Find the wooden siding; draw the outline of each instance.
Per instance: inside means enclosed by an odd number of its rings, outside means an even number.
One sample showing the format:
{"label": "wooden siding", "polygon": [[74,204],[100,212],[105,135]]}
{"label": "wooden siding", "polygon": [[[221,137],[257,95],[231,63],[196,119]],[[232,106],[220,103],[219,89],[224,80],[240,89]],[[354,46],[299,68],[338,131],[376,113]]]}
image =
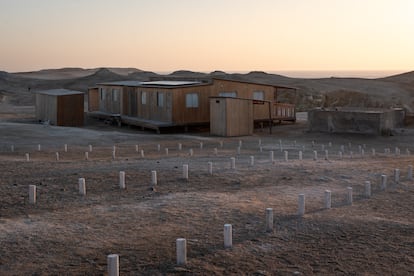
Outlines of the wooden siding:
{"label": "wooden siding", "polygon": [[36,119],[40,121],[49,121],[49,123],[53,125],[57,125],[57,98],[58,97],[49,95],[43,94],[36,94]]}
{"label": "wooden siding", "polygon": [[80,126],[84,125],[84,94],[77,94],[75,95],[65,95],[57,97],[57,126]]}
{"label": "wooden siding", "polygon": [[88,91],[88,111],[98,111],[99,109],[99,89],[97,88],[89,88]]}

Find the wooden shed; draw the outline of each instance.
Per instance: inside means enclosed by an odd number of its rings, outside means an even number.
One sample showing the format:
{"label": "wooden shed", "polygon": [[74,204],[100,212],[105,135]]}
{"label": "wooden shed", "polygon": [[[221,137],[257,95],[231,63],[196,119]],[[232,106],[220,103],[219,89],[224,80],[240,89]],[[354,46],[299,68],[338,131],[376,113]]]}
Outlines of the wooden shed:
{"label": "wooden shed", "polygon": [[47,122],[52,125],[63,126],[80,126],[84,125],[84,93],[79,91],[75,91],[63,89],[54,89],[52,90],[40,91],[36,93],[36,119],[42,122]]}
{"label": "wooden shed", "polygon": [[253,101],[250,99],[227,97],[210,97],[210,132],[212,135],[225,136],[244,136],[253,134],[254,122]]}

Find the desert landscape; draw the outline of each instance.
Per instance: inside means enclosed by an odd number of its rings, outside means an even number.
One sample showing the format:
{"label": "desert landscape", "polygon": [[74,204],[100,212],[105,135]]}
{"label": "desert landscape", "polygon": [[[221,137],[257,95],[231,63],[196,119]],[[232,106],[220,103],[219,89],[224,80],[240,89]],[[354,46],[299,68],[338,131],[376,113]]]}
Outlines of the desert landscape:
{"label": "desert landscape", "polygon": [[[133,79],[144,80],[157,74],[132,68],[107,68],[90,69],[68,68],[24,73],[0,72],[0,194],[0,241],[2,252],[0,259],[0,275],[107,275],[107,255],[119,254],[120,275],[412,275],[414,271],[414,215],[412,205],[414,198],[414,182],[409,172],[414,164],[413,125],[395,130],[390,137],[355,134],[328,134],[307,132],[306,115],[295,123],[273,126],[273,134],[257,129],[253,136],[225,138],[211,136],[208,132],[157,134],[132,128],[111,126],[99,121],[89,120],[83,128],[58,127],[39,124],[34,121],[34,92],[45,89],[64,88],[83,91],[99,82]],[[298,93],[282,95],[282,100],[293,102],[304,112],[314,107],[352,106],[359,107],[404,107],[409,114],[414,109],[414,72],[378,79],[337,78],[315,79],[298,79],[259,72],[232,74],[216,71],[209,74],[178,70],[170,75],[189,78],[219,75],[223,77],[296,87]],[[187,242],[187,265],[176,265],[176,238],[185,238]],[[233,247],[223,248],[223,224],[232,224]],[[265,208],[273,208],[273,231],[266,231]],[[301,193],[305,195],[305,215],[298,215],[298,197]],[[36,204],[29,203],[29,185],[37,185]],[[332,208],[324,208],[324,196],[326,189],[332,193]],[[85,178],[86,196],[79,193],[79,178]],[[125,172],[125,190],[119,187],[119,171]],[[157,172],[157,186],[151,183],[152,170]],[[368,196],[365,189],[366,181],[370,181],[372,194]],[[183,165],[189,165],[188,179],[183,177]],[[348,187],[352,187],[353,203],[349,204]],[[382,174],[387,176],[386,188],[382,186]],[[212,175],[208,170],[208,162],[212,162]],[[231,166],[231,157],[236,159],[235,168]],[[395,169],[400,171],[399,179],[395,177]]]}

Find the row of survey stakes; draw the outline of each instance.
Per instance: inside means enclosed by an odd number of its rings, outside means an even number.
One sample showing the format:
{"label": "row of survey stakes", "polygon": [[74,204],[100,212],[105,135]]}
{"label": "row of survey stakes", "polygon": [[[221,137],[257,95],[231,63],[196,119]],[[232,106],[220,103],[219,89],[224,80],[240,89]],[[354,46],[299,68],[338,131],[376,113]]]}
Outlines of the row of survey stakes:
{"label": "row of survey stakes", "polygon": [[[176,261],[177,265],[182,266],[187,264],[187,244],[185,238],[176,238]],[[107,265],[108,275],[111,276],[119,275],[119,254],[111,254],[107,256]],[[224,248],[230,248],[233,246],[232,235],[232,224],[224,224],[223,234],[224,238]],[[266,208],[265,213],[265,232],[272,232],[274,224],[273,217],[273,208]],[[298,194],[298,207],[297,216],[302,217],[305,213],[305,194]],[[330,190],[325,190],[323,195],[324,203],[324,209],[329,209],[332,207],[331,192]],[[372,197],[371,181],[365,181],[364,186],[364,190],[363,197],[368,198]],[[30,185],[29,194],[29,200],[33,205],[36,201],[36,185]],[[353,187],[347,187],[346,199],[348,206],[353,204]],[[401,174],[400,169],[394,169],[393,182],[397,185],[401,183]],[[82,195],[86,195],[86,186],[84,178],[79,178],[79,193]],[[121,189],[125,188],[125,171],[119,171],[119,185]],[[387,187],[387,175],[381,174],[380,188],[383,192]],[[408,181],[413,181],[413,166],[409,164],[406,179]],[[152,185],[157,185],[157,176],[156,171],[152,171],[151,176]],[[183,165],[183,178],[188,179],[188,165]],[[212,165],[210,161],[208,165]]]}

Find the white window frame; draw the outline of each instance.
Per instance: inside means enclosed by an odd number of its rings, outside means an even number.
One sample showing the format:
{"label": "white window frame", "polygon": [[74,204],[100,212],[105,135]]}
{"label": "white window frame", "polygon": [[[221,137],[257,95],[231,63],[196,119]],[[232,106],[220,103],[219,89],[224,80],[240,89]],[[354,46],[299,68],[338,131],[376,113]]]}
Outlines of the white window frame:
{"label": "white window frame", "polygon": [[147,92],[145,91],[141,91],[141,103],[142,105],[146,105],[147,103]]}
{"label": "white window frame", "polygon": [[199,97],[198,93],[189,93],[187,94],[186,95],[186,108],[198,108],[199,106]]}
{"label": "white window frame", "polygon": [[253,91],[253,100],[259,100],[263,101],[264,99],[264,91]]}
{"label": "white window frame", "polygon": [[157,106],[159,107],[163,107],[164,105],[164,92],[157,92]]}
{"label": "white window frame", "polygon": [[224,92],[219,92],[219,96],[222,97],[227,97],[236,98],[237,96],[237,92],[235,91],[222,91]]}

